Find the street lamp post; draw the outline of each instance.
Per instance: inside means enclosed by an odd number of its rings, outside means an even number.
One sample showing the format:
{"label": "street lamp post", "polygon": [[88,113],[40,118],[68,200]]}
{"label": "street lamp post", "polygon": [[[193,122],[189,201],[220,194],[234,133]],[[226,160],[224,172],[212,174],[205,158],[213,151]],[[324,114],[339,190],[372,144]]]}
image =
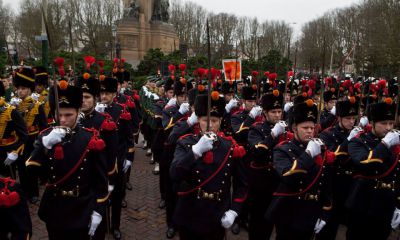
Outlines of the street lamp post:
{"label": "street lamp post", "polygon": [[117,29],[115,25],[112,25],[112,32],[111,47],[111,59],[113,59],[113,53],[114,47],[114,43],[116,43],[116,37]]}

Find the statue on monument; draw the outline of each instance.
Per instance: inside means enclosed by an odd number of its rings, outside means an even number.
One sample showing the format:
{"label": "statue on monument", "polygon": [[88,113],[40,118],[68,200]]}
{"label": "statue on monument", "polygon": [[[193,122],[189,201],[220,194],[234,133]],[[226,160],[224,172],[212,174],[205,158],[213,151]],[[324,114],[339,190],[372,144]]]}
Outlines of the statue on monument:
{"label": "statue on monument", "polygon": [[153,12],[151,20],[153,21],[157,21],[168,22],[169,20],[169,11],[168,13],[169,7],[169,0],[155,0],[154,3]]}
{"label": "statue on monument", "polygon": [[128,18],[132,19],[139,20],[140,6],[139,2],[137,0],[133,0],[129,5],[124,11],[124,18]]}

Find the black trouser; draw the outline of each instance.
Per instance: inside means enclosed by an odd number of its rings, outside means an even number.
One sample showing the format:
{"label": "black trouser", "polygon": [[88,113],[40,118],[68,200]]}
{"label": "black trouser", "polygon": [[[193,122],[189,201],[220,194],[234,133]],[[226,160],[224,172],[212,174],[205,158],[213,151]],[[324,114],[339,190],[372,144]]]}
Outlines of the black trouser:
{"label": "black trouser", "polygon": [[172,219],[175,209],[177,200],[177,196],[175,190],[174,192],[173,182],[170,177],[169,171],[173,158],[175,147],[175,146],[170,145],[166,145],[163,152],[162,159],[160,159],[160,177],[160,181],[164,185],[165,191],[166,214],[166,219],[168,227],[175,227],[173,223]]}
{"label": "black trouser", "polygon": [[120,224],[122,207],[122,200],[123,200],[125,196],[126,180],[125,175],[122,169],[123,169],[123,164],[125,160],[126,152],[127,151],[120,150],[117,158],[118,172],[115,177],[115,184],[114,189],[111,194],[111,226],[112,230],[115,230],[120,228]]}
{"label": "black trouser", "polygon": [[261,192],[257,194],[254,193],[250,198],[251,204],[250,203],[249,220],[249,231],[248,229],[249,236],[249,240],[265,240],[270,239],[273,229],[273,223],[269,222],[265,217],[265,213],[267,210],[273,196],[268,196]]}
{"label": "black trouser", "polygon": [[24,192],[25,196],[29,199],[33,197],[38,197],[39,195],[38,174],[37,176],[38,171],[33,171],[28,174],[25,163],[29,158],[31,154],[34,149],[33,145],[37,135],[30,135],[28,138],[27,142],[25,144],[23,153],[19,158],[17,161],[16,165],[17,165],[20,182],[22,189]]}
{"label": "black trouser", "polygon": [[302,230],[296,229],[288,225],[278,224],[275,225],[276,231],[276,240],[294,240],[292,239],[301,240],[308,240],[312,239],[314,233],[314,229],[306,229]]}
{"label": "black trouser", "polygon": [[48,234],[48,239],[51,240],[70,240],[74,239],[85,240],[89,240],[90,238],[89,234],[88,236],[89,228],[80,229],[76,230],[69,230],[59,229],[53,228],[47,225],[46,226]]}
{"label": "black trouser", "polygon": [[374,218],[370,217],[363,213],[350,212],[346,235],[346,239],[349,240],[371,239],[378,240],[385,240],[390,236],[391,230],[390,219],[386,220]]}
{"label": "black trouser", "polygon": [[[164,201],[165,199],[165,191],[166,193],[165,187],[164,180],[166,176],[164,175],[169,173],[165,172],[170,170],[168,169],[162,168],[160,164],[159,181],[159,185],[161,197]],[[161,158],[163,157],[163,152],[161,148],[161,150],[157,149],[152,151],[154,160],[156,163],[160,163]]]}
{"label": "black trouser", "polygon": [[179,232],[179,234],[180,240],[223,240],[225,236],[225,229],[221,227],[222,228],[220,228],[214,232],[207,234],[203,234],[200,232],[195,232],[188,229],[184,227],[180,227]]}

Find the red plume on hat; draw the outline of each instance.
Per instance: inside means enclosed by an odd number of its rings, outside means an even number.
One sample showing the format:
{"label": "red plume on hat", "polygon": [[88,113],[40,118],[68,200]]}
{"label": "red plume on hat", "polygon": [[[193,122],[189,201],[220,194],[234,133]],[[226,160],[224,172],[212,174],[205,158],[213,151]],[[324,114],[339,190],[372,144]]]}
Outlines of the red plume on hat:
{"label": "red plume on hat", "polygon": [[119,59],[118,58],[114,58],[113,63],[114,61],[113,69],[113,73],[117,73],[118,69],[118,63]]}
{"label": "red plume on hat", "polygon": [[64,63],[64,58],[58,57],[54,60],[54,62],[58,67],[59,74],[61,77],[61,78],[65,76]]}
{"label": "red plume on hat", "polygon": [[257,78],[258,74],[259,74],[258,71],[252,71],[251,74],[253,78]]}
{"label": "red plume on hat", "polygon": [[271,72],[267,71],[265,73],[264,71],[264,75],[267,79],[269,77],[270,73]]}
{"label": "red plume on hat", "polygon": [[379,80],[377,84],[379,88],[379,89],[383,89],[386,88],[386,80],[384,79],[380,79],[382,80]]}
{"label": "red plume on hat", "polygon": [[120,68],[124,68],[125,58],[121,58],[120,61]]}
{"label": "red plume on hat", "polygon": [[84,60],[86,64],[86,69],[89,70],[90,70],[91,65],[95,62],[95,58],[92,56],[86,56],[85,55]]}
{"label": "red plume on hat", "polygon": [[217,78],[217,76],[221,75],[220,74],[220,71],[219,70],[215,68],[211,68],[211,72],[212,78],[213,80]]}
{"label": "red plume on hat", "polygon": [[174,74],[175,70],[175,66],[172,64],[171,63],[168,67],[170,73],[173,74]]}
{"label": "red plume on hat", "polygon": [[98,67],[99,65],[99,70],[100,74],[103,74],[104,72],[104,68],[105,62],[101,60],[102,61],[97,61]]}
{"label": "red plume on hat", "polygon": [[325,87],[330,87],[332,85],[333,81],[331,77],[327,77],[326,79],[325,77]]}
{"label": "red plume on hat", "polygon": [[308,83],[309,88],[314,90],[316,86],[316,81],[314,80],[309,80]]}
{"label": "red plume on hat", "polygon": [[179,68],[181,72],[182,77],[184,77],[186,74],[185,70],[186,72],[186,64],[181,64],[180,63]]}
{"label": "red plume on hat", "polygon": [[293,76],[294,76],[294,72],[292,71],[288,71],[287,76],[289,78]]}
{"label": "red plume on hat", "polygon": [[269,80],[271,81],[275,81],[277,78],[277,73],[270,73],[268,77]]}
{"label": "red plume on hat", "polygon": [[200,79],[204,78],[206,70],[207,69],[202,68],[198,68],[197,70],[197,74]]}

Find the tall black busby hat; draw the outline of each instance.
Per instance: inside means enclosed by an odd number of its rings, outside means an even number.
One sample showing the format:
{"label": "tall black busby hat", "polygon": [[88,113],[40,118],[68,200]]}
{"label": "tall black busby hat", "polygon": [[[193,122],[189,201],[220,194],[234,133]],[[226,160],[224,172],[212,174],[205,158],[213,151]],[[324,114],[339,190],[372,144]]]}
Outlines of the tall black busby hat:
{"label": "tall black busby hat", "polygon": [[117,79],[118,83],[120,83],[120,84],[124,82],[124,73],[120,71],[116,71],[118,72],[113,73],[113,77]]}
{"label": "tall black busby hat", "polygon": [[174,95],[178,96],[183,94],[188,92],[186,91],[188,91],[193,88],[193,87],[192,83],[188,81],[184,78],[180,78],[180,80],[176,81],[175,82],[174,91]]}
{"label": "tall black busby hat", "polygon": [[131,80],[131,76],[129,71],[123,71],[123,81],[129,82]]}
{"label": "tall black busby hat", "polygon": [[198,95],[198,91],[195,90],[197,89],[190,89],[188,92],[188,101],[190,106],[193,106],[195,102],[196,96]]}
{"label": "tall black busby hat", "polygon": [[41,66],[37,66],[36,68],[35,66],[33,70],[35,74],[35,84],[38,85],[48,86],[48,82],[49,76],[47,71],[45,67]]}
{"label": "tall black busby hat", "polygon": [[[223,117],[223,116],[225,112],[225,101],[223,95],[220,95],[217,91],[213,91],[211,94],[211,103],[210,116],[219,117]],[[208,112],[209,112],[208,105],[208,95],[204,94],[200,94],[202,95],[197,95],[194,105],[196,115],[199,117],[203,116],[207,116]]]}
{"label": "tall black busby hat", "polygon": [[224,94],[228,94],[233,93],[233,94],[235,93],[236,85],[234,81],[226,81],[222,83],[222,93]]}
{"label": "tall black busby hat", "polygon": [[375,103],[370,105],[369,104],[368,113],[368,119],[374,122],[384,121],[389,120],[395,120],[396,105],[394,104],[392,99],[390,98],[386,98],[384,102]]}
{"label": "tall black busby hat", "polygon": [[110,77],[106,77],[102,80],[100,80],[100,92],[109,92],[113,93],[117,92],[118,88],[118,83],[116,78]]}
{"label": "tall black busby hat", "polygon": [[305,102],[306,101],[309,99],[310,99],[310,98],[306,92],[302,92],[302,94],[298,95],[295,97],[294,96],[293,103],[294,105]]}
{"label": "tall black busby hat", "polygon": [[[58,104],[59,108],[73,108],[77,109],[81,108],[82,104],[82,91],[79,87],[68,84],[67,80],[62,79],[59,83],[57,87],[58,89]],[[55,105],[56,103],[55,99],[54,88],[51,88],[50,91],[49,96],[49,100],[51,111],[51,112],[55,113]]]}
{"label": "tall black busby hat", "polygon": [[342,101],[338,101],[336,105],[336,115],[340,117],[354,116],[358,115],[359,104],[354,96],[353,96],[346,100]]}
{"label": "tall black busby hat", "polygon": [[282,109],[283,107],[283,96],[278,90],[274,90],[273,93],[264,94],[262,97],[261,101],[261,105],[264,110],[268,111],[274,109]]}
{"label": "tall black busby hat", "polygon": [[174,82],[172,78],[169,78],[165,81],[164,86],[164,91],[166,92],[170,90],[173,90],[173,86]]}
{"label": "tall black busby hat", "polygon": [[324,92],[323,97],[325,102],[328,102],[332,100],[337,100],[337,95],[336,91],[333,90],[335,88],[331,88],[333,89],[328,91],[326,91]]}
{"label": "tall black busby hat", "polygon": [[[257,87],[247,86],[246,86],[242,88],[242,98],[245,100],[256,100],[257,92]],[[256,86],[255,84],[254,86]]]}
{"label": "tall black busby hat", "polygon": [[78,79],[78,81],[77,86],[81,88],[82,92],[86,92],[93,95],[95,97],[99,95],[100,93],[100,84],[99,80],[92,77],[90,77],[87,79],[86,79],[82,77]]}
{"label": "tall black busby hat", "polygon": [[30,68],[23,67],[21,68],[15,72],[14,81],[14,86],[18,88],[20,86],[29,88],[33,91],[35,87],[35,76],[33,70]]}
{"label": "tall black busby hat", "polygon": [[318,109],[316,104],[314,104],[313,100],[309,99],[306,101],[298,104],[293,107],[292,119],[294,124],[297,124],[308,121],[311,121],[315,123],[317,122],[318,114]]}

